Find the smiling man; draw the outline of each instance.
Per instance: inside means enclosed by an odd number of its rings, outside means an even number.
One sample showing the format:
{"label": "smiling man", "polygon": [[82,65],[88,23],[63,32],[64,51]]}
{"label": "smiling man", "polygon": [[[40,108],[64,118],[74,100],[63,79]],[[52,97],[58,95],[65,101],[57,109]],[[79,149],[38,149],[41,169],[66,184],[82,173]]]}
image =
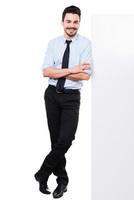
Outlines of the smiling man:
{"label": "smiling man", "polygon": [[66,169],[66,160],[65,155],[68,150],[72,144],[72,142],[75,138],[75,134],[77,129],[79,115],[80,99],[80,91],[83,84],[83,80],[89,80],[91,72],[92,59],[91,52],[91,42],[86,38],[78,34],[78,30],[80,25],[81,16],[81,12],[79,8],[75,6],[69,6],[63,11],[62,18],[62,24],[64,31],[63,36],[58,37],[54,39],[49,42],[45,57],[43,64],[42,72],[44,77],[49,77],[48,86],[46,90],[44,95],[46,110],[49,132],[50,132],[51,146],[51,150],[44,160],[39,170],[35,175],[35,179],[39,182],[39,188],[42,193],[46,194],[50,194],[47,183],[49,176],[53,173],[57,178],[57,186],[53,193],[53,198],[58,198],[62,196],[67,191],[67,187],[69,180]]}

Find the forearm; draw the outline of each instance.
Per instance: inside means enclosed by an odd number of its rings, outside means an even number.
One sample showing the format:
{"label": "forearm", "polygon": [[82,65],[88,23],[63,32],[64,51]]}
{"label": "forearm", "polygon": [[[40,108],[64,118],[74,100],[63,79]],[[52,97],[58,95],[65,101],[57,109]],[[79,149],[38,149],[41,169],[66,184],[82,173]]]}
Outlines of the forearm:
{"label": "forearm", "polygon": [[69,68],[63,68],[65,69],[62,68],[60,69],[52,67],[48,67],[44,69],[43,70],[43,76],[46,77],[55,78],[59,78],[64,77],[72,73],[70,71]]}
{"label": "forearm", "polygon": [[79,72],[81,73],[70,74],[66,76],[66,79],[73,80],[89,80],[90,77],[87,73],[83,72]]}
{"label": "forearm", "polygon": [[[43,76],[46,77],[55,78],[57,79],[63,77],[67,77],[68,79],[71,78],[69,79],[74,78],[76,80],[87,80],[87,74],[83,71],[89,68],[89,64],[81,64],[70,68],[60,68],[52,67],[48,67],[44,69],[43,70]],[[71,75],[76,74],[73,76]]]}

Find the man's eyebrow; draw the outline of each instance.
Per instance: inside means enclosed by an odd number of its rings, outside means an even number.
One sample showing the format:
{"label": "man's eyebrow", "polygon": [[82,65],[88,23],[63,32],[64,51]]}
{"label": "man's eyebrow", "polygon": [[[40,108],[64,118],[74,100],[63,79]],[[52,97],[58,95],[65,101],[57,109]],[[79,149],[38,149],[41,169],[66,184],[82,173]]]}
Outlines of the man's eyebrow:
{"label": "man's eyebrow", "polygon": [[[67,19],[67,20],[65,21],[70,22],[72,21]],[[79,22],[79,20],[75,20],[74,22],[77,23],[75,22]]]}
{"label": "man's eyebrow", "polygon": [[66,19],[68,20],[65,21],[70,22],[71,20]]}

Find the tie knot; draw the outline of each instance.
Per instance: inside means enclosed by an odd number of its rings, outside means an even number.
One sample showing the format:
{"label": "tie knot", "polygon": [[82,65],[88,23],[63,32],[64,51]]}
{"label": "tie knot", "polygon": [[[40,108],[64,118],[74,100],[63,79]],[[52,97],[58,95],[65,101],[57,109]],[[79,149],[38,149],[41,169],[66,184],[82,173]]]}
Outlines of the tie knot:
{"label": "tie knot", "polygon": [[72,41],[73,40],[66,40],[67,45],[69,45]]}

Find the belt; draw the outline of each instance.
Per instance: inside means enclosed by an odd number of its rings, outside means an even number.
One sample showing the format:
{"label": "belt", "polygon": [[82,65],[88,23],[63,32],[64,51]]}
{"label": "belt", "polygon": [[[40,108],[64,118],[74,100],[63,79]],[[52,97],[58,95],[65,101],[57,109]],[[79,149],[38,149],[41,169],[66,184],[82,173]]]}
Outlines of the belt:
{"label": "belt", "polygon": [[50,85],[47,87],[54,89],[56,93],[57,93],[61,94],[59,93],[67,94],[76,94],[80,93],[79,89],[64,89],[61,91],[57,91],[56,87],[52,85]]}

